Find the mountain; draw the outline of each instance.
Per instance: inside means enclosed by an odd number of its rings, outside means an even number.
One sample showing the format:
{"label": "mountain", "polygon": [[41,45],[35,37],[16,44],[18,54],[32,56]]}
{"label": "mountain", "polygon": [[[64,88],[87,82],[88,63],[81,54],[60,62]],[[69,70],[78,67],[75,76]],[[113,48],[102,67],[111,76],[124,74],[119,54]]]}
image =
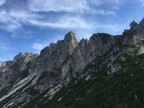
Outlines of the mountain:
{"label": "mountain", "polygon": [[41,51],[39,55],[30,53],[19,53],[12,61],[0,62],[0,108],[96,108],[94,107],[103,108],[131,108],[144,107],[143,100],[144,100],[143,91],[144,77],[143,79],[144,63],[143,64],[144,56],[144,18],[139,24],[134,21],[130,23],[130,29],[125,30],[122,35],[118,35],[114,36],[109,34],[103,33],[97,33],[92,35],[89,40],[83,38],[79,43],[76,39],[75,33],[71,32],[67,33],[64,39],[57,42],[58,43],[53,43],[46,47]]}

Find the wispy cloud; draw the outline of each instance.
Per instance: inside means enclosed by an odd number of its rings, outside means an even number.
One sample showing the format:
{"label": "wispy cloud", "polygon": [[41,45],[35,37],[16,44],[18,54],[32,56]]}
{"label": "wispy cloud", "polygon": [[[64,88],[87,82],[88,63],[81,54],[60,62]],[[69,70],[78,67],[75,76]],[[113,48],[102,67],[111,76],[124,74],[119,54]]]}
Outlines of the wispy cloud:
{"label": "wispy cloud", "polygon": [[14,56],[13,55],[9,55],[7,56],[1,56],[0,58],[0,62],[4,62],[8,60],[13,60]]}
{"label": "wispy cloud", "polygon": [[[57,18],[47,19],[46,16],[42,15],[44,16],[37,15],[39,14],[32,13],[28,11],[18,11],[12,10],[7,12],[3,10],[3,11],[0,12],[0,19],[3,19],[1,20],[0,21],[3,25],[6,25],[4,26],[1,26],[1,28],[6,26],[6,30],[11,31],[16,29],[22,26],[22,24],[27,24],[36,26],[40,27],[44,27],[61,28],[66,28],[64,29],[68,28],[75,29],[73,28],[83,29],[88,28],[86,29],[92,28],[96,28],[107,27],[107,25],[103,26],[100,24],[95,24],[95,22],[92,22],[87,20],[83,17],[82,17],[79,15],[74,15],[76,16],[70,15],[62,15],[58,17],[60,18]],[[112,12],[106,13],[106,12],[101,10],[102,11],[98,11],[102,14],[116,14]],[[15,36],[16,35],[12,36],[15,37]]]}
{"label": "wispy cloud", "polygon": [[0,50],[9,50],[11,48],[4,42],[0,41]]}
{"label": "wispy cloud", "polygon": [[6,2],[6,0],[0,0],[0,6],[4,5]]}
{"label": "wispy cloud", "polygon": [[[98,8],[102,5],[106,5],[106,3],[116,6],[120,5],[122,1],[118,0],[64,0],[60,2],[57,0],[28,0],[26,7],[29,9],[22,9],[18,10],[12,9],[5,11],[7,10],[0,10],[0,24],[1,22],[0,28],[8,31],[12,31],[17,30],[17,29],[22,27],[24,24],[29,25],[40,27],[58,28],[65,29],[67,28],[72,29],[88,29],[103,28],[108,27],[113,28],[113,25],[109,25],[96,23],[96,19],[95,21],[88,20],[83,14],[87,14],[93,13],[103,15],[116,15],[116,9],[113,8],[108,10],[102,8]],[[51,13],[51,15],[49,15],[51,11],[58,13],[59,12],[64,12],[64,14],[60,14],[56,17],[53,17]],[[45,14],[41,14],[40,12],[45,12]],[[12,37],[17,37],[16,35],[12,35]],[[72,14],[67,14],[70,13]]]}
{"label": "wispy cloud", "polygon": [[48,45],[44,43],[33,42],[35,43],[32,44],[32,48],[35,50],[37,51],[35,52],[38,52],[44,48],[44,47]]}
{"label": "wispy cloud", "polygon": [[0,24],[1,22],[0,28],[7,30],[7,31],[11,31],[15,29],[20,27],[21,26],[21,22],[20,24],[17,20],[10,16],[10,14],[4,10],[1,10],[0,13]]}
{"label": "wispy cloud", "polygon": [[28,21],[30,23],[37,26],[49,27],[60,28],[91,28],[92,26],[92,24],[90,24],[85,20],[82,18],[78,16],[64,16],[60,17],[61,18],[54,20],[56,21],[48,21],[48,20],[44,22],[42,21],[44,20],[37,20],[33,19]]}
{"label": "wispy cloud", "polygon": [[88,28],[90,27],[90,23],[89,25],[85,20],[78,16],[59,16],[59,18],[54,21],[48,20],[47,20],[44,15],[43,17],[36,14],[24,11],[23,12],[21,11],[12,11],[14,10],[7,12],[3,10],[3,11],[0,12],[0,20],[1,18],[0,22],[4,25],[0,26],[2,28],[4,27],[6,30],[11,31],[16,29],[22,26],[22,24],[27,24],[43,27],[49,27],[64,28],[68,28],[66,27],[72,28],[76,28],[74,27],[81,28]]}
{"label": "wispy cloud", "polygon": [[144,7],[144,0],[140,0],[140,1]]}
{"label": "wispy cloud", "polygon": [[106,15],[111,15],[111,12],[113,16],[114,10],[113,11],[113,12],[105,10],[105,12],[99,12],[103,9],[96,8],[98,9],[95,9],[96,6],[100,6],[104,4],[120,5],[119,4],[121,3],[120,0],[64,0],[60,2],[58,1],[60,0],[48,0],[50,1],[42,0],[29,0],[28,3],[28,8],[33,11],[38,12],[51,12],[49,11],[58,12],[66,12],[83,13],[92,13]]}
{"label": "wispy cloud", "polygon": [[88,9],[86,0],[79,0],[75,1],[71,0],[64,0],[60,2],[57,0],[48,0],[50,1],[43,0],[39,1],[41,0],[29,0],[28,2],[29,6],[29,10],[30,9],[33,11],[51,11],[58,12],[62,11],[71,12],[76,12],[83,11]]}
{"label": "wispy cloud", "polygon": [[6,61],[8,59],[1,57],[0,58],[0,62]]}

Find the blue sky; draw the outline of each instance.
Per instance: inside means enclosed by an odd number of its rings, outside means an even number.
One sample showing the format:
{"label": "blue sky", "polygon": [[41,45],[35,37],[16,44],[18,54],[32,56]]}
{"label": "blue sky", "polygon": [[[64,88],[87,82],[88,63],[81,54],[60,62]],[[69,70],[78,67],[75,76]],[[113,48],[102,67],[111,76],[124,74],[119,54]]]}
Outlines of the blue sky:
{"label": "blue sky", "polygon": [[94,33],[100,32],[104,32],[112,34],[122,34],[123,30],[129,28],[129,23],[133,20],[139,22],[144,16],[144,0],[61,0],[63,1],[57,0],[0,0],[0,61],[11,60],[16,55],[20,52],[28,52],[39,53],[40,50],[51,43],[51,42],[55,42],[60,39],[63,39],[65,34],[70,31],[75,32],[79,41],[82,38],[88,38]]}

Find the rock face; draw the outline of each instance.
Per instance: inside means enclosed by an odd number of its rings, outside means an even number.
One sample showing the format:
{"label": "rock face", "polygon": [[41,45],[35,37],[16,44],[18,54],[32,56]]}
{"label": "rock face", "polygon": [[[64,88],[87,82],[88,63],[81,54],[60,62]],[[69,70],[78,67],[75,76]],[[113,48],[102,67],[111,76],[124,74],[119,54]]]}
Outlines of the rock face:
{"label": "rock face", "polygon": [[117,42],[117,37],[112,36],[107,34],[101,33],[97,33],[99,34],[94,34],[90,39],[89,41],[84,39],[83,38],[75,49],[72,55],[72,58],[74,62],[75,69],[78,71],[82,71],[85,67],[87,65],[93,60],[97,57],[101,56],[110,50]]}
{"label": "rock face", "polygon": [[144,28],[144,17],[141,22],[140,21],[139,25],[143,30]]}
{"label": "rock face", "polygon": [[[144,19],[138,25],[134,20],[130,25],[130,29],[123,32],[123,35],[117,36],[110,35],[105,33],[98,33],[91,36],[89,40],[83,39],[78,43],[76,39],[75,33],[71,32],[67,33],[64,39],[57,42],[58,43],[53,43],[46,47],[41,51],[40,55],[29,53],[24,54],[20,53],[16,56],[15,56],[13,61],[0,62],[0,90],[7,90],[6,94],[0,94],[0,106],[1,108],[5,107],[12,101],[11,106],[16,107],[18,104],[27,102],[35,96],[40,93],[46,92],[49,99],[52,98],[55,93],[64,85],[68,84],[72,79],[77,78],[82,78],[88,75],[90,71],[94,68],[96,68],[100,65],[106,64],[107,70],[107,74],[111,74],[117,71],[121,68],[120,64],[115,64],[113,63],[118,56],[128,51],[138,48],[140,49],[142,54],[144,51]],[[8,98],[12,98],[16,100],[14,100],[4,101]],[[93,65],[94,60],[98,64],[94,67]],[[91,70],[88,70],[87,71],[87,66],[91,66]]]}
{"label": "rock face", "polygon": [[0,72],[4,72],[4,70],[10,66],[12,62],[13,61],[8,61],[4,62],[0,62]]}
{"label": "rock face", "polygon": [[24,54],[20,53],[16,56],[15,56],[13,61],[9,61],[1,63],[0,64],[0,89],[1,89],[13,83],[19,82],[22,79],[27,76],[28,76],[29,73],[28,72],[24,73],[22,72],[25,72],[26,69],[27,71],[31,68],[31,64],[32,60],[36,58],[38,55],[30,53],[26,53]]}
{"label": "rock face", "polygon": [[52,71],[52,70],[60,68],[62,64],[67,57],[73,53],[73,51],[77,45],[78,43],[75,37],[75,33],[71,32],[70,32],[65,36],[64,40],[60,41],[59,41],[55,44],[49,44],[51,45],[47,47],[42,50],[39,58],[39,64],[40,64],[39,68],[41,68],[43,72],[44,71]]}
{"label": "rock face", "polygon": [[126,39],[125,43],[126,42],[129,44],[134,45],[138,47],[142,47],[144,43],[143,44],[144,36],[144,27],[143,29],[144,25],[144,18],[138,25],[134,20],[130,25],[131,28],[129,30],[125,30],[123,34],[124,36],[125,34],[125,41]]}

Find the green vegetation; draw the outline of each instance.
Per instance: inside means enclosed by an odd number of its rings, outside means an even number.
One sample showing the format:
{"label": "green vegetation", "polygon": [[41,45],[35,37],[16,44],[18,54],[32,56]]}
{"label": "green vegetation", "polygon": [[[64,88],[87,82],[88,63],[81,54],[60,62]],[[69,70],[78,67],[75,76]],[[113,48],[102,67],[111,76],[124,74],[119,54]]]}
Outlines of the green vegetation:
{"label": "green vegetation", "polygon": [[[4,105],[8,102],[9,102],[15,99],[16,97],[21,95],[21,91],[22,92],[25,92],[24,87],[25,88],[29,85],[30,85],[32,80],[30,81],[21,88],[19,89],[8,97],[9,98],[6,98],[1,101],[0,102],[0,108],[4,107],[2,106]],[[0,95],[2,98],[5,94],[6,95],[11,91],[12,91],[13,86],[9,86],[5,88],[0,91]],[[19,108],[15,106],[13,107],[7,107],[10,108]],[[21,104],[23,104],[22,102]],[[2,96],[2,94],[3,94],[3,95]],[[19,104],[20,106],[20,103]],[[23,90],[24,90],[24,91],[23,91]]]}
{"label": "green vegetation", "polygon": [[29,74],[29,68],[26,68],[28,69],[23,70],[20,75],[22,79],[26,78]]}
{"label": "green vegetation", "polygon": [[7,94],[8,92],[12,87],[13,86],[8,86],[4,88],[0,91],[0,97],[1,97]]}
{"label": "green vegetation", "polygon": [[[121,64],[122,65],[122,69],[118,72],[112,75],[113,76],[108,76],[104,73],[106,73],[106,66],[104,65],[99,68],[99,70],[92,70],[96,72],[95,73],[91,79],[87,81],[84,79],[75,80],[68,85],[64,87],[58,92],[56,94],[52,99],[45,103],[45,104],[41,102],[37,103],[37,107],[42,108],[143,108],[144,106],[144,77],[144,54],[138,54],[136,50],[134,52],[130,52],[126,53],[118,58],[115,62],[117,62]],[[92,67],[86,67],[88,68],[86,69],[90,68]]]}
{"label": "green vegetation", "polygon": [[[128,52],[120,56],[115,60],[113,64],[117,63],[121,65],[122,66],[121,70],[120,70],[112,75],[109,76],[105,73],[107,73],[107,62],[104,62],[106,58],[104,57],[100,57],[87,66],[84,71],[88,71],[92,78],[87,81],[86,78],[76,79],[72,80],[69,84],[60,89],[54,96],[51,100],[48,100],[48,96],[45,96],[49,90],[43,91],[45,92],[40,93],[37,91],[35,91],[34,96],[30,101],[25,104],[22,108],[144,108],[144,61],[144,54],[139,54],[137,49],[132,52]],[[35,88],[31,87],[26,91],[31,94],[33,94],[34,89]],[[45,74],[40,77],[45,78],[44,77]],[[101,64],[103,65],[98,65]]]}
{"label": "green vegetation", "polygon": [[47,94],[48,90],[45,90],[45,91],[37,95],[28,102],[27,104],[23,105],[23,107],[21,108],[36,108],[36,107],[38,103],[39,101],[40,103],[40,101],[44,96],[45,95]]}

